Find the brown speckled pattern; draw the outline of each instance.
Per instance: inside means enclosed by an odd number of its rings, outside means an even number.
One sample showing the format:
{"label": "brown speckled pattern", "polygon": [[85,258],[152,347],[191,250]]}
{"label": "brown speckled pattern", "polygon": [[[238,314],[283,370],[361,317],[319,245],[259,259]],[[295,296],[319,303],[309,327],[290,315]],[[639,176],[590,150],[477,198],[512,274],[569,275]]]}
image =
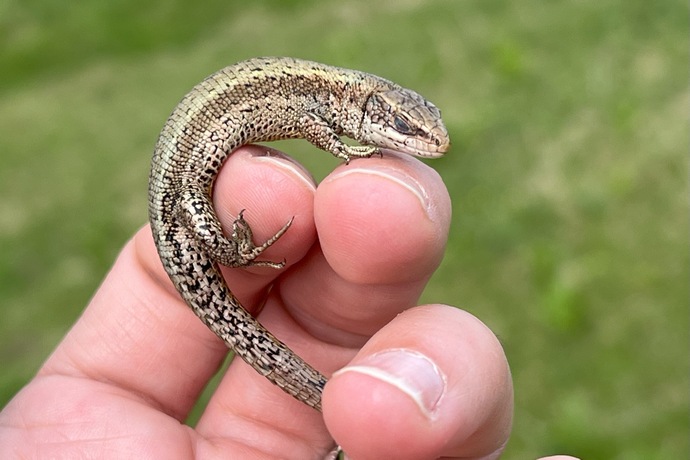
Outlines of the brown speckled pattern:
{"label": "brown speckled pattern", "polygon": [[[440,157],[449,146],[449,139],[438,110],[420,95],[381,78],[364,73],[291,58],[257,58],[226,67],[195,86],[174,109],[161,132],[154,151],[149,183],[149,215],[154,239],[163,264],[177,290],[199,318],[238,355],[262,375],[295,398],[319,410],[326,377],[309,365],[260,325],[234,297],[220,273],[218,264],[234,267],[265,265],[280,268],[282,264],[255,260],[259,255],[288,229],[290,221],[273,237],[259,246],[254,245],[250,228],[240,214],[229,237],[224,235],[211,203],[211,192],[214,180],[225,158],[236,148],[247,143],[292,138],[302,138],[346,161],[356,156],[369,157],[383,147],[425,157]],[[364,145],[353,147],[340,142],[341,134],[352,138]]]}

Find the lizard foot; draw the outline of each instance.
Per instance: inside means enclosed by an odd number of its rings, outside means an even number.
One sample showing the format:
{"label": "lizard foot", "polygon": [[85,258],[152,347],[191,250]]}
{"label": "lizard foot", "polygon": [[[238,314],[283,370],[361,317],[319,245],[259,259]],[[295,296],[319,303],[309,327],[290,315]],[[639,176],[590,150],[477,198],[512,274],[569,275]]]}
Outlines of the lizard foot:
{"label": "lizard foot", "polygon": [[266,261],[257,261],[256,258],[281,237],[285,233],[292,223],[293,219],[292,217],[277,233],[260,245],[255,245],[253,241],[253,234],[250,226],[243,216],[244,210],[242,210],[233,224],[233,231],[229,238],[231,243],[229,250],[223,256],[219,258],[219,262],[225,265],[234,267],[249,266],[266,266],[279,269],[285,265],[285,261],[280,262]]}
{"label": "lizard foot", "polygon": [[381,150],[377,147],[369,146],[353,146],[342,144],[342,150],[338,152],[337,157],[344,160],[348,165],[352,158],[368,158],[375,154],[379,154],[382,156]]}

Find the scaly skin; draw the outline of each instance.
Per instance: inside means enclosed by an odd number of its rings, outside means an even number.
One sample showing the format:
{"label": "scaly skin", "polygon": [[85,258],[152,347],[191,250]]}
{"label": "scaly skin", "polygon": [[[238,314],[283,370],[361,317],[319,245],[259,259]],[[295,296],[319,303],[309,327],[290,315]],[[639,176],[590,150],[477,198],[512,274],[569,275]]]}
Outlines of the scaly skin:
{"label": "scaly skin", "polygon": [[[175,108],[162,130],[155,148],[149,182],[149,217],[154,238],[162,263],[179,293],[199,318],[239,356],[257,371],[286,392],[317,410],[321,410],[321,394],[327,379],[266,330],[248,313],[234,296],[221,275],[219,264],[234,267],[260,265],[281,268],[283,264],[256,259],[287,230],[291,221],[263,244],[254,245],[250,227],[240,213],[229,236],[225,236],[211,203],[212,185],[225,158],[237,148],[248,143],[294,138],[303,138],[347,162],[354,157],[369,157],[381,148],[389,148],[413,155],[432,158],[441,156],[449,146],[449,138],[438,109],[420,95],[374,75],[291,58],[256,58],[227,67],[210,76],[192,89]],[[340,140],[341,134],[357,140],[363,146],[348,146]]]}

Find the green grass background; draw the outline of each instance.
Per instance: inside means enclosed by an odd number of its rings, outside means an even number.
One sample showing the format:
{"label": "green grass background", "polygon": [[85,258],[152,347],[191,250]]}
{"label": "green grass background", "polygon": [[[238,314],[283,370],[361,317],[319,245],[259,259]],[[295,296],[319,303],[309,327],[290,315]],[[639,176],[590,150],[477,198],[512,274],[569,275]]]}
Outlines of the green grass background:
{"label": "green grass background", "polygon": [[[485,321],[502,339],[514,373],[516,397],[515,429],[505,457],[520,459],[563,451],[589,459],[676,459],[688,456],[688,258],[687,165],[688,133],[688,14],[685,2],[636,0],[524,1],[478,0],[413,1],[266,1],[98,0],[68,3],[45,0],[6,0],[0,3],[0,402],[3,406],[29,379],[79,315],[126,240],[146,221],[146,185],[149,159],[156,136],[170,110],[193,84],[224,65],[257,55],[290,55],[373,72],[418,90],[441,107],[453,141],[452,151],[443,159],[429,163],[444,177],[453,198],[454,218],[446,257],[422,299],[464,307]],[[323,177],[337,162],[303,144],[289,144],[317,177]]]}

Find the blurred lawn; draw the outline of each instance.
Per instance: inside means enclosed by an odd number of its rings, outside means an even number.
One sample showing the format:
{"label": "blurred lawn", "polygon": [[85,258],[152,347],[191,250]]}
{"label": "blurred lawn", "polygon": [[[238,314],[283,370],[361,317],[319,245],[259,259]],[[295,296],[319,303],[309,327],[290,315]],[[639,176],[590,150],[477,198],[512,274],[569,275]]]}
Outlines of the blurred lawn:
{"label": "blurred lawn", "polygon": [[[455,146],[446,158],[431,163],[444,177],[454,201],[454,220],[446,258],[422,300],[458,305],[476,314],[500,336],[511,363],[516,385],[516,427],[505,458],[530,458],[559,451],[593,459],[670,459],[688,456],[688,215],[687,208],[688,90],[687,7],[680,0],[482,1],[257,1],[93,1],[68,4],[43,0],[7,0],[0,5],[0,364],[0,404],[4,405],[31,376],[81,312],[127,238],[146,221],[146,181],[151,150],[163,121],[183,94],[204,76],[227,64],[256,55],[290,55],[371,71],[420,91],[441,107]],[[319,178],[337,162],[301,143],[289,145]]]}

